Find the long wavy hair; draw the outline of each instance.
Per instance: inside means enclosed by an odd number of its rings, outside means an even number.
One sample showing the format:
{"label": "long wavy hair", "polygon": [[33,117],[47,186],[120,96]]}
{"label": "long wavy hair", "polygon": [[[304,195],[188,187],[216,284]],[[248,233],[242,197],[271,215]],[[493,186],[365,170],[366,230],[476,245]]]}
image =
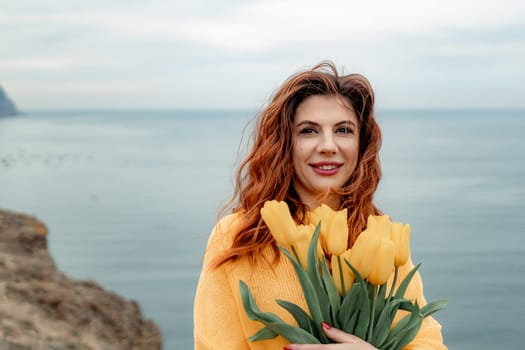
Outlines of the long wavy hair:
{"label": "long wavy hair", "polygon": [[360,134],[360,143],[357,167],[341,188],[332,190],[341,196],[340,209],[348,208],[349,246],[351,246],[361,231],[365,228],[368,215],[377,215],[381,213],[373,203],[373,197],[381,176],[379,153],[381,142],[381,131],[374,118],[374,93],[368,80],[360,74],[339,75],[332,62],[322,62],[310,70],[298,73],[289,77],[273,96],[270,102],[259,114],[250,152],[237,169],[234,193],[229,203],[232,212],[242,212],[240,226],[231,246],[214,262],[213,266],[219,266],[224,262],[248,255],[253,262],[263,248],[271,245],[278,259],[278,249],[273,238],[261,218],[260,210],[266,201],[273,200],[286,201],[296,221],[303,222],[307,208],[300,200],[293,186],[294,178],[292,128],[296,109],[303,100],[314,95],[336,96],[352,107],[358,119]]}

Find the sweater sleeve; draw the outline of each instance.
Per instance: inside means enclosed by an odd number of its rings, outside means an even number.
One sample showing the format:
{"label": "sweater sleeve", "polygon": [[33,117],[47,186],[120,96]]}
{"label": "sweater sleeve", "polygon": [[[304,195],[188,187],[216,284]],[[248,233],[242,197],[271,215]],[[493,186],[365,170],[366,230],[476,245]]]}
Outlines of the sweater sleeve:
{"label": "sweater sleeve", "polygon": [[[423,321],[420,329],[413,341],[403,348],[403,350],[447,350],[447,347],[444,345],[441,330],[441,326],[432,316],[428,316]],[[405,297],[412,300],[416,300],[421,307],[427,304],[423,292],[423,285],[419,270],[413,277],[409,285],[405,294]],[[414,266],[410,258],[409,262],[400,268],[400,282]],[[396,318],[401,318],[404,314],[397,313]]]}
{"label": "sweater sleeve", "polygon": [[223,264],[217,268],[210,268],[210,263],[221,253],[229,242],[224,232],[233,228],[234,215],[230,215],[219,222],[210,236],[194,302],[194,334],[195,350],[221,350],[225,349],[240,350],[249,350],[238,313],[235,298],[231,285],[227,264]]}

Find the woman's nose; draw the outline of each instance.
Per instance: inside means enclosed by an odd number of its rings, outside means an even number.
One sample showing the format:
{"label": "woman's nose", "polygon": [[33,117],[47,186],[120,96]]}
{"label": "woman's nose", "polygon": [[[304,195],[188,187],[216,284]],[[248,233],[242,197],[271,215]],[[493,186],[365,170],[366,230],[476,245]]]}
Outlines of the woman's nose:
{"label": "woman's nose", "polygon": [[332,134],[331,133],[329,134],[321,135],[318,146],[318,151],[321,153],[327,153],[332,154],[337,152],[337,145],[334,138]]}

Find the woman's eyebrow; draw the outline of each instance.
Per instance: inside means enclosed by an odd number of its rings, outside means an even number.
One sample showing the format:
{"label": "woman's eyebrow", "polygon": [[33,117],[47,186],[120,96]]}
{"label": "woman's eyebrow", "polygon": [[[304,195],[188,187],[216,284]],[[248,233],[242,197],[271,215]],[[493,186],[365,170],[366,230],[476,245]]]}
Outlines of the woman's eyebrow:
{"label": "woman's eyebrow", "polygon": [[346,121],[342,121],[336,124],[336,128],[338,126],[347,125],[349,124],[354,127],[358,127],[357,126],[352,120],[344,120]]}
{"label": "woman's eyebrow", "polygon": [[298,127],[305,125],[311,125],[315,126],[319,125],[319,124],[309,120],[306,120],[302,121],[295,126]]}
{"label": "woman's eyebrow", "polygon": [[[315,122],[308,120],[304,120],[297,124],[296,127],[299,127],[307,125],[318,126],[319,124]],[[350,125],[354,127],[358,127],[357,126],[353,121],[349,120],[345,120],[335,124],[335,127],[346,125]]]}

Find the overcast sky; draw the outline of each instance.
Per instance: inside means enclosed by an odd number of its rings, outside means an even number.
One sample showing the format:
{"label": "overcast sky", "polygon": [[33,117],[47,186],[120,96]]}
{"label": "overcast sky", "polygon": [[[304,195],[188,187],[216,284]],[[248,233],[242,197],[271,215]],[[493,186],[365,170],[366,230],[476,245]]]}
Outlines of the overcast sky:
{"label": "overcast sky", "polygon": [[259,108],[289,75],[326,59],[331,60],[346,73],[357,72],[367,75],[376,91],[378,108],[525,108],[525,0],[438,0],[330,1],[290,0],[278,1],[194,0],[188,1],[88,0],[0,0],[0,83],[21,109],[54,108]]}

